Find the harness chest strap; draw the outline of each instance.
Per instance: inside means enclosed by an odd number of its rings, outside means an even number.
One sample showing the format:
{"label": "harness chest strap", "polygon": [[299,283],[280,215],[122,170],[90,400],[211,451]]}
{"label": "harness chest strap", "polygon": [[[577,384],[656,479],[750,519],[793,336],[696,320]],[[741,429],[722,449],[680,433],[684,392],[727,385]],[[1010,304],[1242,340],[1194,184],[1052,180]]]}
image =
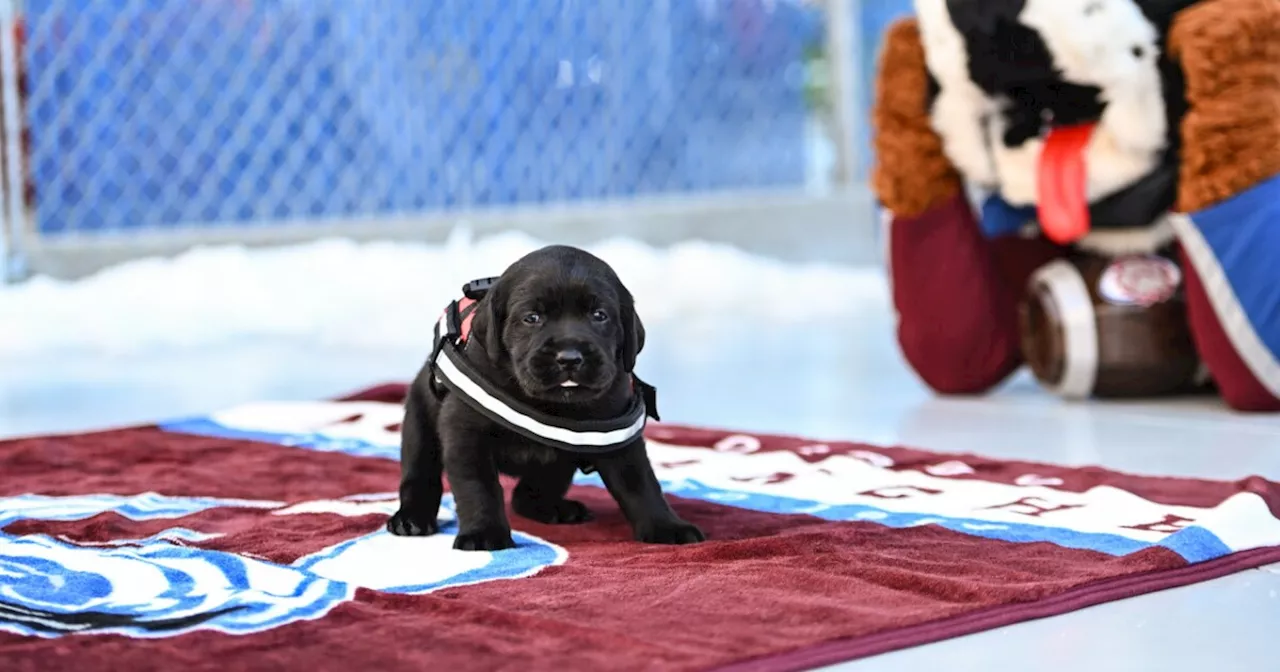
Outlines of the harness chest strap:
{"label": "harness chest strap", "polygon": [[435,326],[433,351],[430,360],[433,376],[431,380],[433,391],[440,397],[447,391],[458,395],[469,406],[496,423],[531,440],[557,449],[580,454],[599,454],[625,447],[643,433],[648,417],[658,418],[656,411],[656,389],[632,375],[635,392],[626,411],[617,417],[601,420],[569,420],[548,415],[512,397],[489,380],[472,366],[463,353],[478,300],[484,295],[493,279],[470,282],[464,289],[464,298],[450,303]]}

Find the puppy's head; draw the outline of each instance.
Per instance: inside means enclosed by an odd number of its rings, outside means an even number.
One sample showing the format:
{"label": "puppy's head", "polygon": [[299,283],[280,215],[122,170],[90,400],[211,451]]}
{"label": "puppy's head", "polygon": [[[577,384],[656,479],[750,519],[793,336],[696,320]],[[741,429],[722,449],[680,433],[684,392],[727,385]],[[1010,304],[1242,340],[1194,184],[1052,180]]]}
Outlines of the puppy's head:
{"label": "puppy's head", "polygon": [[486,350],[491,359],[510,372],[517,385],[529,398],[554,403],[588,403],[629,382],[629,375],[644,341],[644,329],[635,312],[633,297],[606,262],[582,250],[566,246],[548,246],[523,257],[505,271],[483,300],[487,305],[486,317],[473,327],[482,331]]}

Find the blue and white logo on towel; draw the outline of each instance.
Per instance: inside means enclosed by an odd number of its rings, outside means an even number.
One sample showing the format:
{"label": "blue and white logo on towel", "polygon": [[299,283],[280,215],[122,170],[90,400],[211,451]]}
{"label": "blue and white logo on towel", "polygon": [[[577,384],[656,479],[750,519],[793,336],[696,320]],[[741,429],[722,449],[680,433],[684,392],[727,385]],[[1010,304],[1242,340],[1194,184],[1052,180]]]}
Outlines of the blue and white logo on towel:
{"label": "blue and white logo on towel", "polygon": [[473,583],[530,576],[546,566],[563,563],[567,556],[564,549],[527,534],[514,533],[517,548],[496,553],[454,551],[452,545],[456,524],[452,500],[447,496],[441,511],[442,533],[424,538],[397,538],[381,529],[311,552],[300,546],[298,559],[285,565],[265,558],[193,546],[221,535],[196,529],[202,525],[186,517],[213,509],[225,509],[227,517],[282,516],[273,525],[299,520],[300,532],[306,529],[305,514],[324,513],[355,516],[394,511],[395,500],[380,496],[304,502],[290,506],[268,501],[171,497],[151,493],[135,496],[102,495],[57,497],[30,495],[0,499],[0,530],[20,521],[75,521],[110,511],[133,521],[173,520],[175,524],[147,537],[80,542],[40,533],[19,535],[0,531],[0,632],[49,637],[78,633],[110,633],[142,638],[167,637],[199,629],[246,635],[302,620],[320,618],[336,606],[351,599],[359,587],[395,593],[416,594]]}
{"label": "blue and white logo on towel", "polygon": [[[648,452],[664,491],[676,496],[777,514],[805,514],[829,520],[866,522],[897,528],[934,524],[963,534],[1018,543],[1046,542],[1120,556],[1157,545],[1173,551],[1189,562],[1202,562],[1238,550],[1280,543],[1280,526],[1259,497],[1244,492],[1210,509],[1150,501],[1115,487],[1102,486],[1076,493],[1036,474],[1023,474],[1014,484],[963,478],[974,469],[955,459],[923,469],[895,469],[892,458],[868,449],[835,456],[827,444],[817,443],[790,450],[762,450],[761,438],[749,435],[727,435],[711,449],[664,443],[663,428],[650,426]],[[161,424],[168,431],[266,442],[312,450],[391,459],[398,458],[402,405],[376,402],[270,402],[243,405],[204,417]],[[598,474],[576,478],[577,485],[603,486]]]}

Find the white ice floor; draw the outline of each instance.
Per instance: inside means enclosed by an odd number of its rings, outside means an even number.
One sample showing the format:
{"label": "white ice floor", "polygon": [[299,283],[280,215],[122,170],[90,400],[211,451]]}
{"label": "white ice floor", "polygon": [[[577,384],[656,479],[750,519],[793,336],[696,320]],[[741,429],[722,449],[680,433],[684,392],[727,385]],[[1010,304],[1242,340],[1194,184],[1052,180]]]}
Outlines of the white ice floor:
{"label": "white ice floor", "polygon": [[[678,422],[912,446],[1068,464],[1094,464],[1139,473],[1234,479],[1254,474],[1280,480],[1280,418],[1229,414],[1210,398],[1157,404],[1069,404],[1043,394],[1023,375],[987,399],[937,400],[906,370],[894,346],[884,290],[875,270],[788,266],[713,246],[689,244],[667,253],[618,240],[597,248],[632,285],[648,327],[650,343],[641,357],[641,373],[660,388],[663,419]],[[49,282],[0,290],[0,436],[78,430],[197,412],[264,398],[318,398],[412,375],[425,351],[428,324],[462,280],[497,269],[534,242],[519,235],[475,243],[461,238],[447,248],[331,243],[270,253],[218,250],[200,252],[177,262],[147,262],[72,286]],[[1280,569],[1270,568],[843,665],[847,670],[1090,670],[1280,670]]]}

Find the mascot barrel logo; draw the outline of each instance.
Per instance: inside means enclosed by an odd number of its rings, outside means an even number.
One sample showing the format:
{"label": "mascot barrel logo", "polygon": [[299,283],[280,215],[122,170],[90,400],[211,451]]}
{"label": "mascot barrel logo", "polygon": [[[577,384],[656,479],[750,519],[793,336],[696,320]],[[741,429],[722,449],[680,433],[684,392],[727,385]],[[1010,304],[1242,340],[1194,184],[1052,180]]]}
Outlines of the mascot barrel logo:
{"label": "mascot barrel logo", "polygon": [[1179,291],[1182,281],[1181,272],[1175,264],[1163,257],[1134,255],[1119,258],[1110,264],[1103,272],[1099,280],[1098,291],[1105,300],[1120,305],[1132,305],[1149,306],[1169,300]]}

